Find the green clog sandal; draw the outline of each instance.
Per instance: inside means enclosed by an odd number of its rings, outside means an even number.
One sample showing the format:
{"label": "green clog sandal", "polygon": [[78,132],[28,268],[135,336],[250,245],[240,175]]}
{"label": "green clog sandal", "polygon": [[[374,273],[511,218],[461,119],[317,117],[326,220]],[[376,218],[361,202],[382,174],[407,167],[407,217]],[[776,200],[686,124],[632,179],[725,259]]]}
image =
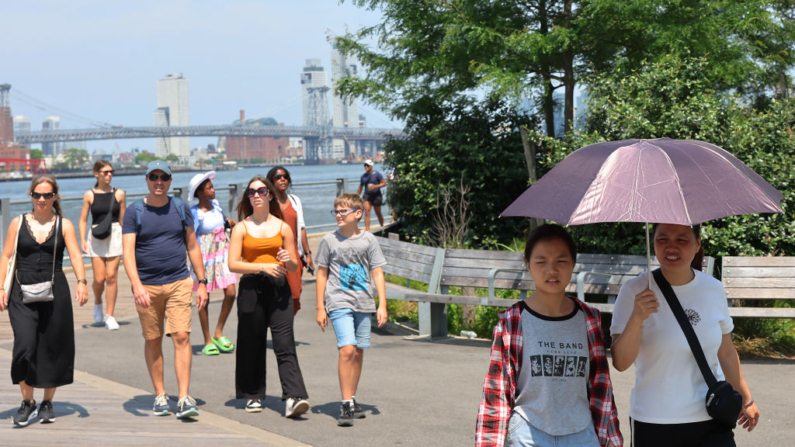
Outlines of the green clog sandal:
{"label": "green clog sandal", "polygon": [[234,351],[235,346],[225,335],[217,339],[215,337],[211,338],[212,343],[221,351],[227,353]]}
{"label": "green clog sandal", "polygon": [[207,356],[210,356],[219,355],[220,353],[216,345],[212,344],[208,345],[207,345],[202,349],[202,353]]}

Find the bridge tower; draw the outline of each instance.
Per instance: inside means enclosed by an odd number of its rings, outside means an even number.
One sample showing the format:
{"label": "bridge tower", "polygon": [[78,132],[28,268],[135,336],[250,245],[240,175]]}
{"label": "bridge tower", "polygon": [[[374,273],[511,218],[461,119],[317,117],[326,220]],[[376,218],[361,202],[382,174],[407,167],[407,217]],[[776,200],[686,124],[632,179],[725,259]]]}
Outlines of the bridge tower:
{"label": "bridge tower", "polygon": [[320,159],[332,159],[332,154],[331,139],[327,136],[329,125],[329,113],[327,96],[329,89],[326,85],[319,87],[307,87],[306,91],[308,95],[307,108],[307,121],[306,125],[310,126],[323,127],[325,130],[323,135],[317,138],[304,138],[306,143],[305,152],[305,159],[311,163],[321,163]]}
{"label": "bridge tower", "polygon": [[10,106],[10,94],[11,84],[2,84],[0,87],[0,148],[11,146],[14,141],[13,124],[13,119]]}

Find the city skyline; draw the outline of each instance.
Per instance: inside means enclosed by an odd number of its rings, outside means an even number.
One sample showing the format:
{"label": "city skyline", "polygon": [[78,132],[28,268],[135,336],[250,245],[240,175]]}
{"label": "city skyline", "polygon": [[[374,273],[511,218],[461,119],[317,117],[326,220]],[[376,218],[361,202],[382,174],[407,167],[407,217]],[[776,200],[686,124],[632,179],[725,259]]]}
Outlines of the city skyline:
{"label": "city skyline", "polygon": [[[331,46],[326,37],[377,23],[380,14],[359,9],[348,3],[338,5],[336,1],[304,1],[294,5],[273,1],[232,1],[221,4],[205,1],[145,1],[122,5],[90,0],[71,5],[41,1],[1,4],[0,13],[8,19],[0,56],[3,62],[2,81],[11,84],[11,105],[13,114],[27,117],[35,131],[48,115],[60,116],[60,128],[88,128],[86,123],[21,100],[27,95],[55,107],[93,120],[127,126],[151,125],[156,106],[155,82],[170,73],[181,72],[190,80],[191,124],[221,124],[234,122],[242,108],[250,118],[272,117],[289,125],[302,124],[301,100],[296,74],[301,72],[307,58],[320,59],[323,66],[331,68]],[[376,127],[401,127],[371,106],[359,112],[368,116],[368,125]],[[133,147],[154,152],[155,140],[119,140],[123,151]],[[101,148],[108,152],[116,151],[113,142],[88,142],[89,152]],[[43,57],[62,69],[55,73],[37,68]],[[216,142],[209,138],[194,138],[193,147]]]}

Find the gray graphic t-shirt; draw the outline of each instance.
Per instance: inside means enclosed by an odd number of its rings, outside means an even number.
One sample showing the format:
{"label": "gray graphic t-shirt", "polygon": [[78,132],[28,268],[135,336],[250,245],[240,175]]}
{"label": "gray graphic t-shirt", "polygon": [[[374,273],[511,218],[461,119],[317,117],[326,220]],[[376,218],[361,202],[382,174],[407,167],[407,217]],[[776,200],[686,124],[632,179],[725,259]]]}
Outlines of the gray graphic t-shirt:
{"label": "gray graphic t-shirt", "polygon": [[587,391],[590,364],[585,316],[578,305],[570,315],[562,317],[547,317],[535,312],[522,302],[521,320],[522,324],[523,348],[522,366],[517,382],[517,395],[514,411],[518,413],[532,426],[554,436],[561,436],[576,433],[586,429],[591,422],[591,416]]}
{"label": "gray graphic t-shirt", "polygon": [[320,267],[329,267],[329,273],[325,291],[325,307],[327,312],[339,309],[350,308],[357,312],[372,313],[376,311],[371,281],[371,273],[372,269],[386,265],[386,261],[375,238],[371,233],[364,231],[358,236],[346,238],[337,231],[322,237],[315,260]]}

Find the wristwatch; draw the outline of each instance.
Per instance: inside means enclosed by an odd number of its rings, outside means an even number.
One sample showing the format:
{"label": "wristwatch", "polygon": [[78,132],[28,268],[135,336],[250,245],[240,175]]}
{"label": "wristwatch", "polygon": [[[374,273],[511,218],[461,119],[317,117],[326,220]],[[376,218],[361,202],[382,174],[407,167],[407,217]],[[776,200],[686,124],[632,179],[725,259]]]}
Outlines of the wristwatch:
{"label": "wristwatch", "polygon": [[203,278],[205,279],[197,280],[197,283],[207,285],[208,283],[208,282],[207,278]]}
{"label": "wristwatch", "polygon": [[309,250],[307,250],[303,253],[306,254],[311,254],[313,253]]}
{"label": "wristwatch", "polygon": [[80,283],[86,284],[87,286],[87,280],[85,279],[78,279],[77,281],[78,285]]}

